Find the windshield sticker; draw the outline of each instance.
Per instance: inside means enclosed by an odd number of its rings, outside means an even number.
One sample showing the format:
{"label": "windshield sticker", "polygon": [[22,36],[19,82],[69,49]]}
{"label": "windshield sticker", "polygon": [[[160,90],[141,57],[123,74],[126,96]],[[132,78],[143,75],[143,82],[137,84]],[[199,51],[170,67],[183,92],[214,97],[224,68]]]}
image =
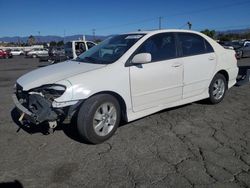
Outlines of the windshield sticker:
{"label": "windshield sticker", "polygon": [[144,35],[130,35],[125,38],[126,39],[139,39]]}

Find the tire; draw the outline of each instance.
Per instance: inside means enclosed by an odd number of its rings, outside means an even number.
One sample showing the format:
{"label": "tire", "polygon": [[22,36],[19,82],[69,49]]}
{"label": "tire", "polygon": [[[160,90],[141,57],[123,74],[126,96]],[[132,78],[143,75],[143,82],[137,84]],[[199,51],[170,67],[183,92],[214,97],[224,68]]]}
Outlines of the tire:
{"label": "tire", "polygon": [[219,73],[215,75],[215,76],[211,82],[209,88],[209,101],[211,104],[215,104],[219,103],[224,99],[226,92],[228,88],[227,83],[225,76]]}
{"label": "tire", "polygon": [[120,122],[121,116],[121,111],[119,103],[116,98],[108,94],[99,94],[88,99],[83,103],[78,113],[77,118],[77,127],[80,137],[84,140],[90,143],[94,144],[98,144],[103,142],[110,138],[115,132]]}
{"label": "tire", "polygon": [[34,54],[33,53],[32,58],[37,58],[37,56],[38,55]]}

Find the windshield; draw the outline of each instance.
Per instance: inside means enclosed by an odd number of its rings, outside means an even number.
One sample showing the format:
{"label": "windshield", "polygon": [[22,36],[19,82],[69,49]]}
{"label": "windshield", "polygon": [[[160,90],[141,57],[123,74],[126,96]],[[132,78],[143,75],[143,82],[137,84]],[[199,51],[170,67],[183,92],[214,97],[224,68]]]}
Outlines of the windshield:
{"label": "windshield", "polygon": [[113,63],[116,61],[130,48],[140,39],[145,35],[143,34],[126,34],[122,35],[118,35],[107,39],[98,45],[93,47],[89,50],[85,52],[75,59],[75,61],[85,62],[87,63],[108,64]]}

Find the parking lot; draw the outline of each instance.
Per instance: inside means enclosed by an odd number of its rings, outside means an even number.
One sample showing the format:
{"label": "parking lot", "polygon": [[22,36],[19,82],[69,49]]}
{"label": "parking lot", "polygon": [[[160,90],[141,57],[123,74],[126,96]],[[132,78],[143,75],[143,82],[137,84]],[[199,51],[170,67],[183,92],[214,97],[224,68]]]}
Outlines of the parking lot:
{"label": "parking lot", "polygon": [[[11,98],[14,83],[19,76],[33,69],[47,65],[47,62],[40,62],[36,59],[29,59],[22,57],[16,57],[12,59],[0,60],[0,145],[0,185],[17,186],[26,188],[33,187],[127,187],[186,187],[216,187],[220,188],[241,187],[250,187],[250,84],[239,87],[234,87],[228,92],[224,101],[217,105],[209,105],[202,101],[175,108],[169,109],[121,126],[111,139],[100,145],[90,145],[80,142],[73,125],[64,125],[60,127],[52,134],[47,134],[43,127],[37,127],[21,129],[14,121],[16,115],[13,111],[14,105]],[[242,69],[250,67],[250,59],[242,59],[237,63]]]}

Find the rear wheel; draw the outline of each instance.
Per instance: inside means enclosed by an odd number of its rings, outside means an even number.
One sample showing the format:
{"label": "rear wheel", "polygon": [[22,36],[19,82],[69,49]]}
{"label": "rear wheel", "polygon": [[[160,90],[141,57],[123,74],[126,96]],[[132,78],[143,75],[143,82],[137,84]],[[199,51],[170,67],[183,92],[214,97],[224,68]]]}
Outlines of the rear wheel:
{"label": "rear wheel", "polygon": [[224,75],[223,75],[219,73],[218,75],[217,73],[210,84],[209,89],[209,100],[212,104],[216,104],[222,101],[226,93],[227,87],[227,82]]}
{"label": "rear wheel", "polygon": [[32,55],[33,58],[37,58],[37,55],[35,54]]}
{"label": "rear wheel", "polygon": [[119,104],[115,97],[107,94],[100,94],[90,98],[85,101],[78,112],[77,123],[78,132],[83,139],[91,143],[96,144],[103,142],[111,137],[115,132],[120,122],[121,112]]}

